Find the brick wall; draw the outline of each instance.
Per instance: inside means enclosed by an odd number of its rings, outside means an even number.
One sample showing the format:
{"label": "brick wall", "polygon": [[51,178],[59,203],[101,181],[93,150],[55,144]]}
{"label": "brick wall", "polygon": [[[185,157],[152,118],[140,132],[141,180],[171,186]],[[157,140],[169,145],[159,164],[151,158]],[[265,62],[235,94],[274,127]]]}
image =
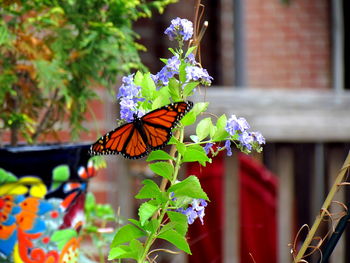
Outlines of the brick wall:
{"label": "brick wall", "polygon": [[330,36],[330,5],[328,0],[291,0],[289,5],[285,5],[277,0],[250,0],[244,1],[245,5],[244,20],[245,25],[246,45],[246,65],[247,85],[252,87],[305,88],[329,88],[331,84],[330,69],[331,71]]}

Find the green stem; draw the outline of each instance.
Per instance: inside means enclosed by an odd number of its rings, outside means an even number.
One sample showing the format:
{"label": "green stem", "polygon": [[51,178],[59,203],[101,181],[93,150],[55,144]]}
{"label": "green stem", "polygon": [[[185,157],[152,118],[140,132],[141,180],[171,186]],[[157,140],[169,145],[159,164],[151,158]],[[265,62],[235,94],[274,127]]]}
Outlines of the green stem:
{"label": "green stem", "polygon": [[322,206],[322,211],[320,215],[318,215],[306,238],[295,259],[294,260],[295,263],[302,262],[302,260],[307,249],[312,241],[317,230],[324,216],[329,215],[328,209],[333,199],[335,194],[341,185],[350,167],[350,153],[349,153],[344,163],[342,168],[339,173],[333,185]]}
{"label": "green stem", "polygon": [[[164,217],[169,208],[169,201],[167,201],[160,211],[161,211],[159,215],[157,220],[159,225],[158,229],[147,238],[145,242],[143,255],[142,256],[138,261],[138,263],[144,263],[149,253],[149,251],[152,245],[157,238],[161,228]],[[176,182],[178,175],[181,163],[181,159],[182,157],[180,153],[178,153],[175,164],[173,177],[170,184],[174,184]],[[180,131],[179,141],[183,143],[184,135],[184,128],[181,128]],[[162,191],[166,192],[166,189],[162,190]]]}

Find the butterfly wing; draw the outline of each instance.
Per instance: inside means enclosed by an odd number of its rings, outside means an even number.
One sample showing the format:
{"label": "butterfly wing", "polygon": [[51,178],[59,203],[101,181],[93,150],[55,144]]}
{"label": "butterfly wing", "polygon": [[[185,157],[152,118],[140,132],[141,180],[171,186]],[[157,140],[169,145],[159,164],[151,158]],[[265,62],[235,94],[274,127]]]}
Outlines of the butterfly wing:
{"label": "butterfly wing", "polygon": [[171,131],[178,123],[181,119],[193,106],[193,102],[187,101],[189,102],[179,102],[170,104],[155,110],[143,116],[141,119],[143,131],[147,140],[147,143],[152,150],[158,149],[163,147],[167,144],[170,139],[172,135]]}
{"label": "butterfly wing", "polygon": [[125,158],[134,159],[140,158],[148,154],[148,147],[153,150],[164,147],[170,139],[172,135],[171,131],[178,123],[185,114],[193,107],[193,103],[189,101],[190,102],[179,102],[170,104],[155,110],[144,115],[141,119],[137,118],[132,122],[121,126],[106,134],[99,139],[91,146],[90,151],[91,155],[112,154],[117,154],[121,153]]}
{"label": "butterfly wing", "polygon": [[121,126],[104,135],[93,144],[90,149],[90,153],[93,155],[112,154],[121,154],[125,157],[135,159],[140,158],[147,154],[147,148],[146,144],[141,135],[139,130],[135,128],[134,123],[128,123]]}

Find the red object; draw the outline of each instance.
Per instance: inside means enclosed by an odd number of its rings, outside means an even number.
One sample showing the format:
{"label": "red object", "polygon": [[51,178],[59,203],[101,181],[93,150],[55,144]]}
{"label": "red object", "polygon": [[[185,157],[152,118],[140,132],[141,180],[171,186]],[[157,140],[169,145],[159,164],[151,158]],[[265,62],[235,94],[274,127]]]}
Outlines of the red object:
{"label": "red object", "polygon": [[[272,263],[277,262],[277,222],[276,218],[277,202],[277,178],[262,165],[249,156],[243,154],[239,154],[240,207],[240,261],[243,263]],[[223,262],[223,251],[224,201],[223,183],[224,175],[224,159],[220,156],[215,158],[214,164],[208,164],[207,167],[201,167],[195,163],[188,165],[187,175],[197,175],[203,188],[209,196],[210,202],[205,210],[204,225],[202,225],[198,219],[189,229],[189,241],[192,253],[188,261],[192,263],[202,262],[209,263]]]}

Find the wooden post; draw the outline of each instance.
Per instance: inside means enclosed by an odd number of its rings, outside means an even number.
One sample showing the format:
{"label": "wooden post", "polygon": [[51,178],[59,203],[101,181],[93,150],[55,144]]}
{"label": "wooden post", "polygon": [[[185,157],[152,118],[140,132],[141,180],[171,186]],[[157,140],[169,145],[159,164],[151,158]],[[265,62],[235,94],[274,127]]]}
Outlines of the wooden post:
{"label": "wooden post", "polygon": [[224,185],[224,205],[225,209],[224,222],[223,240],[224,256],[224,263],[238,263],[240,259],[239,250],[239,240],[240,236],[239,229],[239,177],[239,167],[238,156],[237,152],[233,152],[233,156],[225,159],[225,177],[223,181]]}
{"label": "wooden post", "polygon": [[293,237],[292,238],[293,215],[293,208],[294,204],[293,200],[294,192],[294,170],[293,166],[294,162],[293,152],[292,148],[285,147],[277,150],[277,173],[279,177],[278,207],[278,262],[291,262],[292,258],[288,244],[292,243]]}

